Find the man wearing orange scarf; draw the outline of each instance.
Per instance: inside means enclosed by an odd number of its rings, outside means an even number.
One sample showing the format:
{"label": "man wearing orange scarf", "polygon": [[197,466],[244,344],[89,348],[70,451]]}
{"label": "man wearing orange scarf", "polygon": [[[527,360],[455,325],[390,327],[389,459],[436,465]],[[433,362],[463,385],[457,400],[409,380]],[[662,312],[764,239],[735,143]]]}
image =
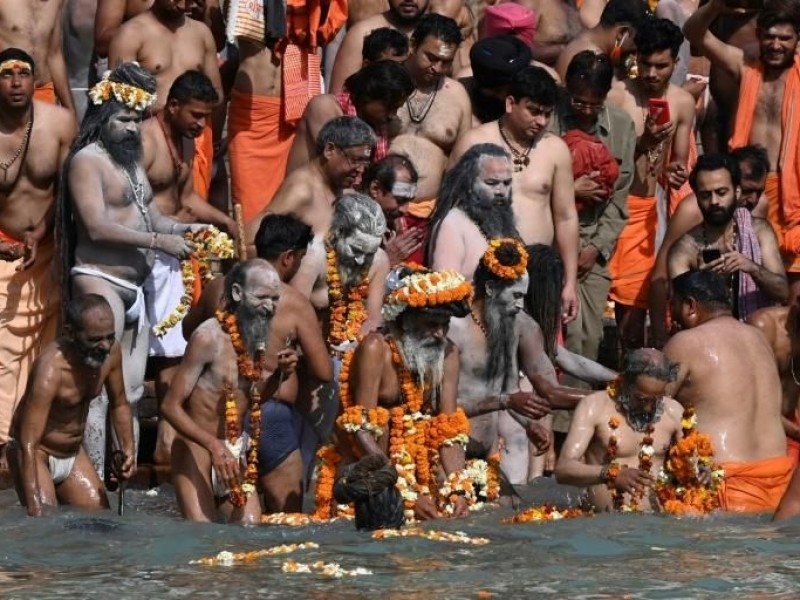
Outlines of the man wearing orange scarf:
{"label": "man wearing orange scarf", "polygon": [[738,512],[774,511],[790,480],[793,468],[791,458],[787,456],[786,442],[781,417],[781,383],[770,347],[762,333],[732,317],[726,281],[719,274],[706,270],[687,272],[673,279],[672,315],[684,328],[665,345],[664,352],[669,359],[681,365],[671,395],[683,405],[695,408],[696,430],[709,436],[714,451],[713,462],[721,466],[725,474],[719,490],[720,505],[723,510]]}
{"label": "man wearing orange scarf", "polygon": [[792,296],[800,292],[800,145],[800,115],[795,113],[800,99],[800,58],[796,53],[800,26],[795,15],[776,7],[765,10],[758,15],[757,32],[759,44],[759,60],[754,64],[745,64],[743,50],[723,43],[708,30],[711,23],[726,10],[724,0],[712,0],[693,15],[685,25],[686,36],[694,46],[701,48],[713,64],[726,71],[739,82],[739,100],[730,147],[735,148],[755,144],[763,145],[768,151],[771,172],[767,180],[766,193],[769,200],[769,220],[778,235],[785,265],[789,274]]}

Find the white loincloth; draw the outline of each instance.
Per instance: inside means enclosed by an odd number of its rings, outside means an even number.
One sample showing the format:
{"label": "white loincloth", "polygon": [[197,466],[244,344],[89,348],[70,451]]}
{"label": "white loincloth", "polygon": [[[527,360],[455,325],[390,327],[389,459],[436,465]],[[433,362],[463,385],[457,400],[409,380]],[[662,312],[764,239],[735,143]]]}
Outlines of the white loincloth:
{"label": "white loincloth", "polygon": [[[233,445],[227,439],[224,444],[234,457],[241,465],[246,467],[246,456],[248,448],[249,438],[248,434],[242,434]],[[212,465],[211,470],[212,489],[213,493],[216,498],[223,498],[229,494],[230,490],[222,479],[218,477],[215,469]]]}
{"label": "white loincloth", "polygon": [[[155,258],[151,273],[144,283],[146,308],[149,322],[153,326],[162,322],[179,305],[184,293],[184,288],[180,261],[176,258],[161,251],[155,251]],[[187,343],[183,336],[181,321],[169,329],[164,336],[159,338],[150,330],[149,356],[172,357],[180,357],[184,355]]]}
{"label": "white loincloth", "polygon": [[81,275],[99,278],[119,287],[136,293],[136,298],[132,306],[126,310],[125,317],[125,322],[128,323],[138,322],[138,331],[140,332],[145,322],[140,318],[145,307],[144,294],[142,288],[130,282],[91,267],[75,266],[70,271],[71,276]]}

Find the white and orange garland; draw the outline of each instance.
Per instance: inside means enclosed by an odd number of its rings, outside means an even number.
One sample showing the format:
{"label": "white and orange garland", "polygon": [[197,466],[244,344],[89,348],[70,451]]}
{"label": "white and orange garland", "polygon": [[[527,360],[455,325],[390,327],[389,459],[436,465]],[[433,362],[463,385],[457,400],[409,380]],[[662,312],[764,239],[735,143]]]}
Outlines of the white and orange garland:
{"label": "white and orange garland", "polygon": [[306,543],[286,544],[253,551],[236,553],[228,551],[219,552],[216,556],[193,560],[188,564],[197,564],[205,566],[230,566],[239,563],[245,563],[252,562],[258,559],[266,557],[292,553],[299,550],[312,549],[318,549],[319,545],[314,542],[304,542]]}
{"label": "white and orange garland", "polygon": [[153,333],[160,338],[180,322],[185,317],[192,305],[196,278],[199,274],[202,285],[214,277],[210,265],[212,259],[228,259],[234,257],[234,249],[233,240],[225,233],[215,227],[211,226],[196,233],[187,231],[183,236],[195,245],[193,256],[198,262],[198,273],[195,273],[194,266],[191,259],[181,261],[181,273],[184,291],[180,301],[173,311],[152,329]]}
{"label": "white and orange garland", "polygon": [[511,517],[503,519],[501,523],[508,524],[517,524],[521,523],[553,521],[588,516],[593,516],[593,512],[589,510],[585,510],[581,508],[571,508],[559,509],[551,504],[543,504],[545,505],[531,507]]}
{"label": "white and orange garland", "polygon": [[490,543],[489,538],[479,537],[471,537],[462,531],[450,532],[431,530],[427,530],[416,527],[402,529],[382,529],[374,531],[372,535],[373,539],[383,539],[413,537],[418,537],[439,542],[458,543],[472,545],[484,545]]}
{"label": "white and orange garland", "polygon": [[372,575],[372,571],[361,567],[348,570],[343,568],[337,563],[326,563],[323,561],[317,561],[313,563],[301,563],[291,560],[283,563],[282,570],[285,573],[300,574],[319,574],[325,576],[336,578],[355,576]]}

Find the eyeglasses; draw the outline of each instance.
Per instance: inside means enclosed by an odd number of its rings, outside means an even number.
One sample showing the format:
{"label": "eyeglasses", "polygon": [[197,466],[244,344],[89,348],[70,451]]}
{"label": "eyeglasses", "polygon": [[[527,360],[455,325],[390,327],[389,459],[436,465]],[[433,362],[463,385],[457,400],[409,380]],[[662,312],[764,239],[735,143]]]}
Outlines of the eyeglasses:
{"label": "eyeglasses", "polygon": [[600,112],[605,107],[605,103],[591,103],[582,101],[571,97],[570,99],[572,107],[579,110],[584,110],[594,112]]}
{"label": "eyeglasses", "polygon": [[371,155],[364,155],[354,156],[348,153],[347,151],[340,147],[337,148],[351,166],[368,166],[371,162]]}

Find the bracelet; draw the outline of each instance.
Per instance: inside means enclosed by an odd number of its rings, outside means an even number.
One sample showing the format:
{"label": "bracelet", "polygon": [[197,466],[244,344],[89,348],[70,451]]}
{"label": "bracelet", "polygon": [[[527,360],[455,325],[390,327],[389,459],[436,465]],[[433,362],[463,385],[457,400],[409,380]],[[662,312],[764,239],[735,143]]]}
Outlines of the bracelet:
{"label": "bracelet", "polygon": [[151,236],[151,242],[150,240],[149,250],[153,250],[155,248],[158,234],[154,231]]}
{"label": "bracelet", "polygon": [[170,232],[169,230],[170,235],[174,234],[175,232],[175,228],[176,228],[178,224],[177,222],[173,222],[170,228]]}

